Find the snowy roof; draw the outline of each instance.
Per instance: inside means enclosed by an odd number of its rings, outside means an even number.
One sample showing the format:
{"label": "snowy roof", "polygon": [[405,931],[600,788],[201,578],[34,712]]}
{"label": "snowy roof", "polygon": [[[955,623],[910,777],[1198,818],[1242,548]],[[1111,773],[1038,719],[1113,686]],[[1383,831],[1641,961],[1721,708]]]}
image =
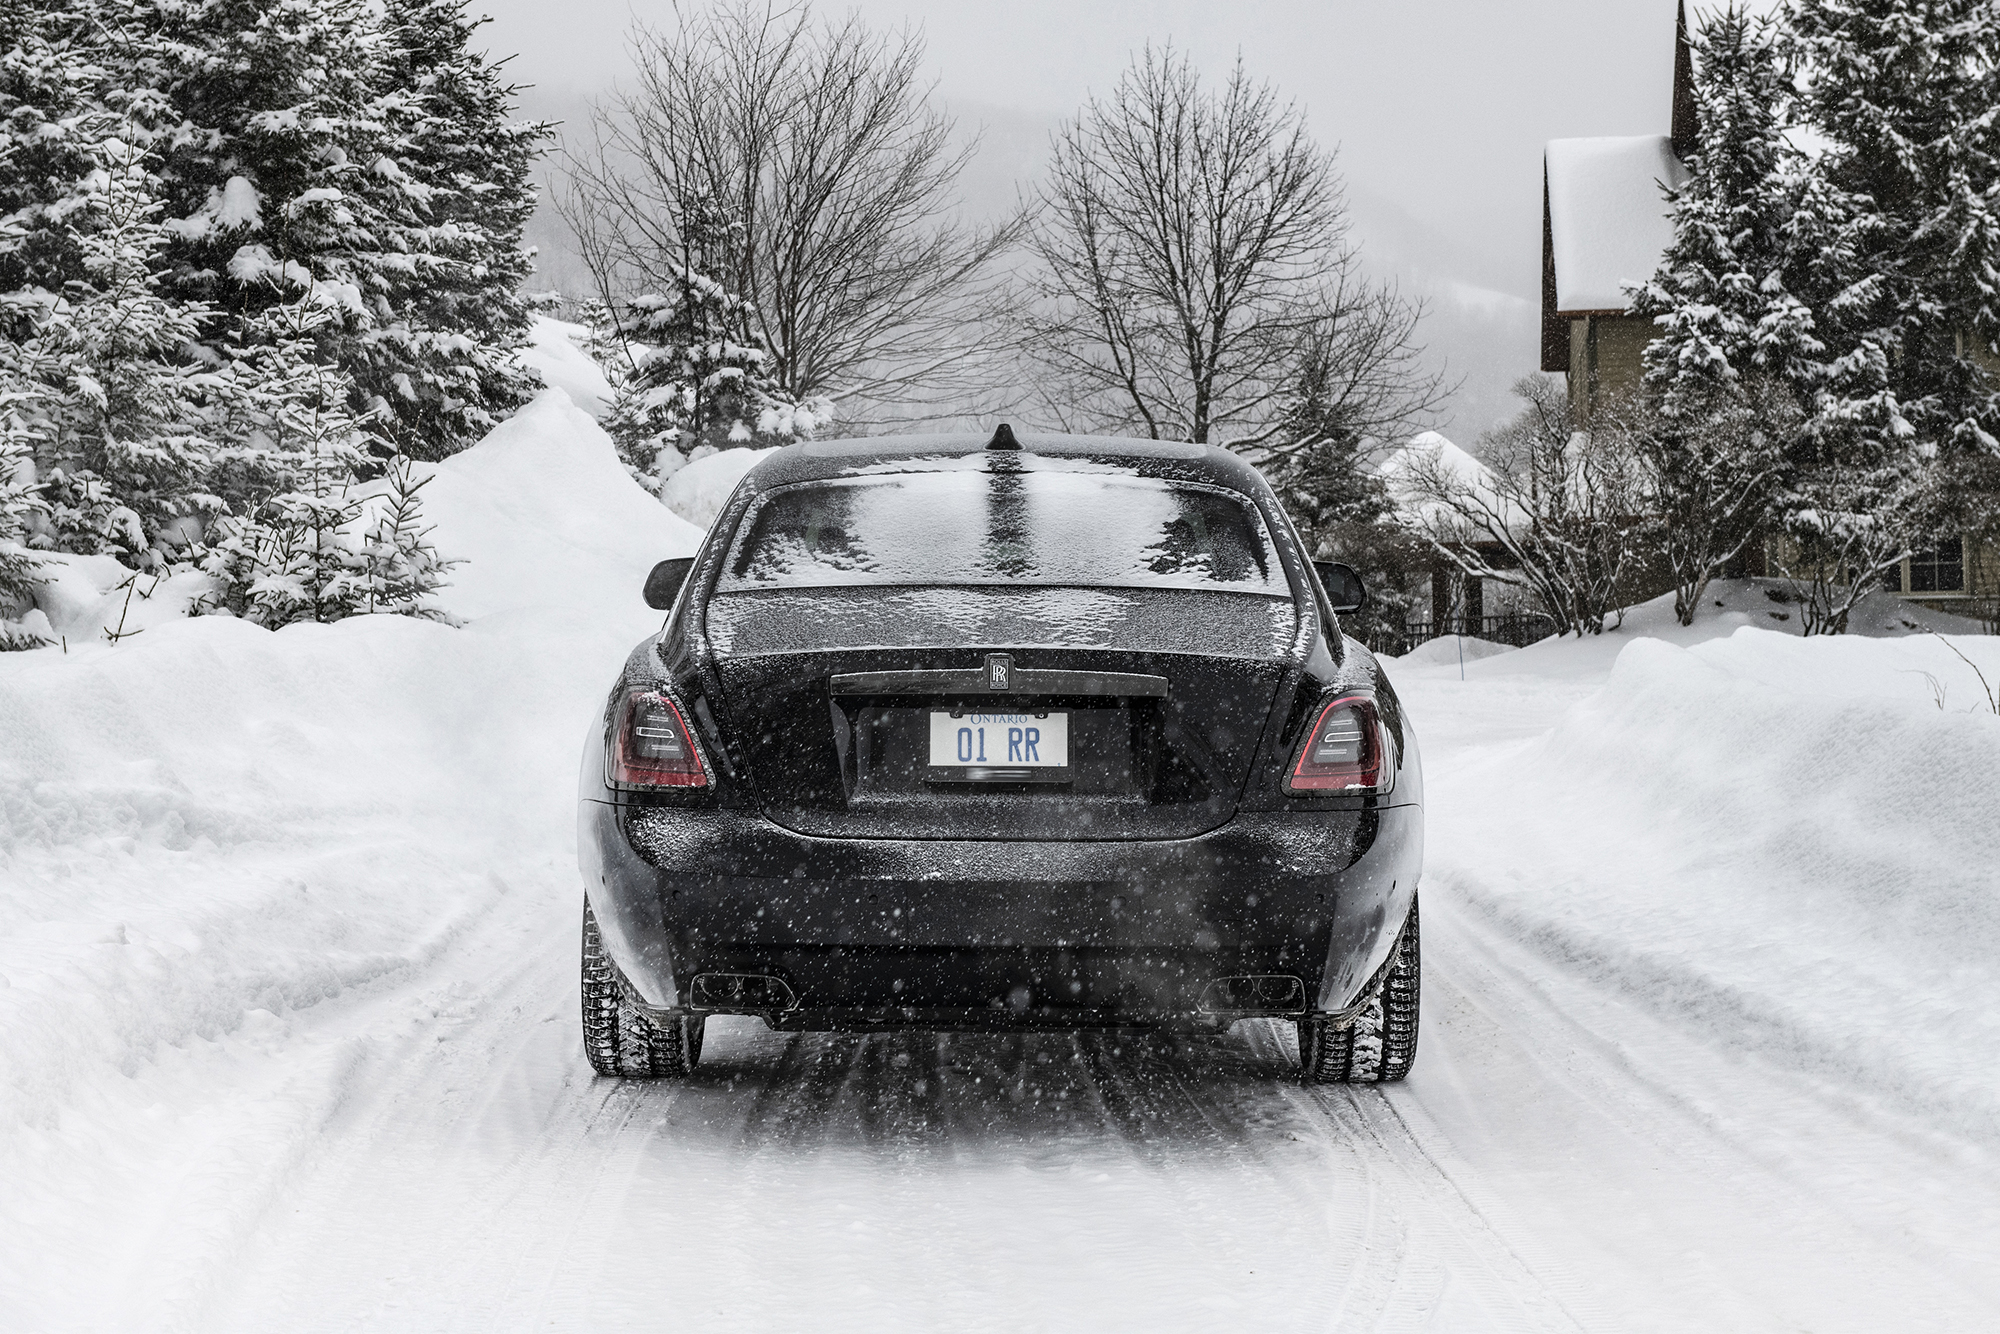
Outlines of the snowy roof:
{"label": "snowy roof", "polygon": [[1392,451],[1382,462],[1378,470],[1392,501],[1404,515],[1431,529],[1448,529],[1458,527],[1457,517],[1446,507],[1420,493],[1409,478],[1413,465],[1435,459],[1442,474],[1476,496],[1481,505],[1496,515],[1504,516],[1511,529],[1525,519],[1511,502],[1503,498],[1488,467],[1437,431],[1424,431]]}
{"label": "snowy roof", "polygon": [[1553,140],[1546,147],[1549,216],[1556,286],[1556,314],[1625,311],[1631,302],[1622,285],[1649,280],[1673,238],[1668,208],[1661,185],[1676,188],[1687,180],[1687,171],[1673,152],[1668,135]]}

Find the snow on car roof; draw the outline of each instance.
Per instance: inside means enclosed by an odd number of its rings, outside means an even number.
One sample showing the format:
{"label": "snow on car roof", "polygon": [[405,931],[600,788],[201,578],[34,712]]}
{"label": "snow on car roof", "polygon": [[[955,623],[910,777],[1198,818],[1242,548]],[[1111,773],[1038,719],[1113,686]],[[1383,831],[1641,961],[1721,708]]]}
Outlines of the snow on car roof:
{"label": "snow on car roof", "polygon": [[1558,315],[1625,311],[1631,303],[1623,285],[1649,280],[1673,238],[1669,210],[1662,187],[1679,188],[1688,172],[1673,152],[1668,135],[1562,139],[1548,142],[1545,157]]}
{"label": "snow on car roof", "polygon": [[1217,447],[1144,438],[1048,434],[1018,431],[1019,451],[989,451],[990,433],[920,434],[803,443],[779,449],[760,462],[744,479],[752,488],[763,489],[787,484],[880,473],[947,471],[998,466],[1033,471],[1118,471],[1140,476],[1210,483],[1257,495],[1264,489],[1260,476],[1240,456]]}

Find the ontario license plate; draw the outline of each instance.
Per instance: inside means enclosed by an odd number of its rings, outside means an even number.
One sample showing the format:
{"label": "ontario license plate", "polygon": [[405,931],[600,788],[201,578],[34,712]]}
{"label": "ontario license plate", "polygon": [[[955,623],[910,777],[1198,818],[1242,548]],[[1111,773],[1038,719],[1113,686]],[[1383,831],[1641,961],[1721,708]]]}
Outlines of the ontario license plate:
{"label": "ontario license plate", "polygon": [[937,709],[930,714],[929,761],[933,777],[968,781],[1029,782],[1067,781],[1069,766],[1068,713],[956,713]]}

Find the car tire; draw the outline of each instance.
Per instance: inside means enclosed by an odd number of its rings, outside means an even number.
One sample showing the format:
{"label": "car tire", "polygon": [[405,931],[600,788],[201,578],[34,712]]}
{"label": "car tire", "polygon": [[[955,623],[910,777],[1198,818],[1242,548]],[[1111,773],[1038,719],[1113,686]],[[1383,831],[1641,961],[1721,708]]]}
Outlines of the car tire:
{"label": "car tire", "polygon": [[1330,1015],[1308,1015],[1297,1022],[1302,1079],[1308,1083],[1372,1083],[1398,1081],[1406,1077],[1414,1063],[1418,1036],[1421,964],[1418,906],[1415,899],[1375,994],[1346,1024],[1336,1024]]}
{"label": "car tire", "polygon": [[672,1078],[690,1074],[699,1060],[705,1028],[705,1016],[675,1016],[660,1022],[627,1001],[614,963],[604,950],[594,914],[586,900],[582,928],[581,991],[584,1048],[589,1062],[598,1075],[631,1078]]}

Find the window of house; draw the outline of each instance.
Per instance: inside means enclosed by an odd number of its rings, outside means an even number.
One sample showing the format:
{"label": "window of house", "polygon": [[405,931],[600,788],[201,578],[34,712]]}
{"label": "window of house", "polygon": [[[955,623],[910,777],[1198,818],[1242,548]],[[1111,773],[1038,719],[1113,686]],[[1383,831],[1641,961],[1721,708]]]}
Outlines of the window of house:
{"label": "window of house", "polygon": [[1964,590],[1963,538],[1951,538],[1939,541],[1934,548],[1912,554],[1909,564],[1909,592],[1914,593],[1957,592]]}

